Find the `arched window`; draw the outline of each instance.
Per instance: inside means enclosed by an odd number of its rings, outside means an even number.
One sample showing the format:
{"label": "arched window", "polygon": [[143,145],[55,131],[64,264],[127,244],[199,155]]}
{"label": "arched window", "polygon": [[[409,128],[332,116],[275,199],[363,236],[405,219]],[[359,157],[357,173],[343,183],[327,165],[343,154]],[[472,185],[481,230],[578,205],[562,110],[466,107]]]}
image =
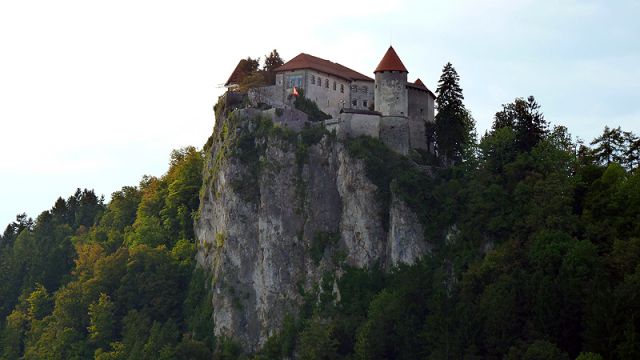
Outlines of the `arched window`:
{"label": "arched window", "polygon": [[336,81],[333,81],[333,90],[336,91],[337,89]]}
{"label": "arched window", "polygon": [[311,75],[311,84],[315,84],[315,76],[313,75]]}
{"label": "arched window", "polygon": [[327,79],[325,79],[325,88],[329,88],[329,80]]}

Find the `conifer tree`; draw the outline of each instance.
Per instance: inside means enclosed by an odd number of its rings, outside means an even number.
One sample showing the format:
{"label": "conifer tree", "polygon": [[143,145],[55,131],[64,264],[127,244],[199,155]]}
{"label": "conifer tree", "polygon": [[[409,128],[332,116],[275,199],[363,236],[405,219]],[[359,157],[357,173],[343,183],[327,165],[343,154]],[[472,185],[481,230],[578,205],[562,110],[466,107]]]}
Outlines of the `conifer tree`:
{"label": "conifer tree", "polygon": [[509,104],[504,104],[502,110],[496,113],[492,128],[494,132],[500,128],[509,127],[515,132],[517,149],[520,152],[528,152],[540,142],[545,137],[548,132],[547,127],[547,123],[543,115],[539,110],[540,106],[535,100],[534,96],[529,96],[526,101],[522,98],[516,98],[514,102]]}
{"label": "conifer tree", "polygon": [[274,49],[270,54],[265,56],[265,61],[264,65],[263,70],[270,72],[274,71],[277,67],[281,66],[285,63],[284,62],[280,56],[276,49]]}
{"label": "conifer tree", "polygon": [[458,163],[462,160],[465,147],[465,143],[469,141],[469,116],[462,101],[464,98],[459,83],[459,76],[451,63],[447,63],[444,67],[438,85],[436,92],[437,96],[436,100],[438,113],[435,117],[436,127],[436,143],[439,156],[442,157],[445,163]]}
{"label": "conifer tree", "polygon": [[267,84],[275,84],[275,69],[285,64],[283,60],[275,48],[270,54],[265,56],[265,60],[263,68],[265,79]]}
{"label": "conifer tree", "polygon": [[633,132],[624,132],[625,143],[624,156],[624,161],[625,165],[628,169],[632,169],[637,168],[640,164],[640,138],[636,136]]}
{"label": "conifer tree", "polygon": [[608,165],[612,162],[623,163],[624,148],[624,135],[620,127],[612,129],[605,125],[602,135],[594,139],[590,144],[595,146],[593,149],[593,155],[600,164]]}

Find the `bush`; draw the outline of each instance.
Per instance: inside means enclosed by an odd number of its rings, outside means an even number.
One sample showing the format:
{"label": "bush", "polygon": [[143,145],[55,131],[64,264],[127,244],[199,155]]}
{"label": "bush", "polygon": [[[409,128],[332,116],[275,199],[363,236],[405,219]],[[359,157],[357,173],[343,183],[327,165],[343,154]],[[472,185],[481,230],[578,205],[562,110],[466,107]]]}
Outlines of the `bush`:
{"label": "bush", "polygon": [[305,97],[303,89],[298,89],[299,96],[297,96],[294,102],[295,108],[307,114],[309,121],[317,122],[333,118],[331,116],[321,111],[315,102]]}

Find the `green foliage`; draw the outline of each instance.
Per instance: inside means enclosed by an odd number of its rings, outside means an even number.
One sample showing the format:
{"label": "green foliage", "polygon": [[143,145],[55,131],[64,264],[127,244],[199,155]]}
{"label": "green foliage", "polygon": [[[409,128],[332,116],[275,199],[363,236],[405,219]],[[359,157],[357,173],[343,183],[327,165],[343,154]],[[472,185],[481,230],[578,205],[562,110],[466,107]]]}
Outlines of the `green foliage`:
{"label": "green foliage", "polygon": [[0,310],[9,309],[9,314],[3,313],[0,329],[0,359],[82,359],[86,358],[111,359],[148,358],[168,359],[183,356],[201,359],[210,359],[214,343],[211,318],[211,302],[202,270],[194,271],[195,246],[192,215],[199,206],[199,188],[201,183],[202,155],[192,147],[172,152],[169,172],[160,178],[144,177],[139,188],[127,186],[112,195],[112,201],[106,206],[90,190],[78,191],[68,199],[58,199],[52,209],[41,214],[35,222],[22,215],[6,229],[0,242],[0,263],[2,282]]}
{"label": "green foliage", "polygon": [[[471,143],[475,142],[474,129],[474,122],[462,101],[464,97],[462,94],[462,90],[459,85],[459,76],[451,63],[447,63],[444,67],[436,91],[437,96],[436,100],[438,112],[435,117],[435,135],[438,153],[445,163],[460,163],[468,155],[466,150]],[[427,132],[428,136],[431,132]]]}
{"label": "green foliage", "polygon": [[295,98],[294,104],[295,108],[307,114],[308,116],[308,120],[314,122],[318,122],[332,118],[331,116],[321,111],[315,101],[309,99],[304,96],[304,89],[297,89],[299,95]]}
{"label": "green foliage", "polygon": [[529,96],[526,101],[521,98],[516,98],[513,103],[503,105],[503,110],[496,113],[493,127],[494,131],[506,127],[511,128],[515,131],[516,138],[515,144],[519,152],[527,152],[534,148],[547,135],[547,123],[542,115],[539,111],[540,107],[533,96]]}
{"label": "green foliage", "polygon": [[314,317],[308,321],[305,327],[300,334],[300,353],[301,358],[312,360],[323,360],[338,359],[337,350],[338,341],[335,337],[334,330],[335,332],[334,326],[332,323],[317,317]]}
{"label": "green foliage", "polygon": [[115,328],[114,319],[114,314],[115,306],[106,294],[101,293],[98,301],[89,305],[88,312],[90,319],[90,326],[88,327],[89,335],[89,339],[96,344],[96,347],[106,349],[113,338]]}
{"label": "green foliage", "polygon": [[317,266],[323,257],[325,252],[325,248],[336,245],[339,239],[339,234],[332,232],[319,232],[313,237],[309,251],[312,259]]}
{"label": "green foliage", "polygon": [[277,50],[275,48],[270,54],[265,56],[265,59],[263,69],[266,85],[275,85],[276,81],[275,76],[275,69],[283,65],[284,61],[280,56]]}
{"label": "green foliage", "polygon": [[370,137],[362,136],[347,141],[347,148],[352,156],[364,160],[367,176],[377,187],[377,198],[380,204],[380,215],[383,220],[383,228],[388,231],[389,223],[389,211],[393,195],[397,196],[411,207],[418,216],[430,237],[440,235],[440,229],[444,228],[436,204],[433,200],[436,195],[433,190],[436,185],[431,177],[415,166],[405,157],[398,154],[391,150],[379,140]]}

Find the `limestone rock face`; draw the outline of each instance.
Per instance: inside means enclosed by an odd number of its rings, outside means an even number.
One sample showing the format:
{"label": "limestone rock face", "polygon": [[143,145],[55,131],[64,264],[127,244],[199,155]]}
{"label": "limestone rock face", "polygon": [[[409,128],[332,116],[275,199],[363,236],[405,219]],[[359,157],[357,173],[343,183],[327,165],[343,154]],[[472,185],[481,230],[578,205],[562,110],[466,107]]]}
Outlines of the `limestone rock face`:
{"label": "limestone rock face", "polygon": [[[247,162],[249,154],[234,135],[234,125],[225,130],[218,126],[206,162],[199,217],[196,223],[198,246],[197,260],[212,276],[215,334],[236,338],[246,351],[256,351],[272,335],[279,331],[285,316],[296,314],[303,301],[301,288],[307,291],[320,281],[324,272],[331,271],[339,277],[341,264],[366,268],[375,264],[388,268],[401,263],[411,263],[430,250],[417,217],[404,202],[394,196],[386,210],[376,196],[377,187],[367,178],[363,161],[350,155],[344,144],[326,135],[314,144],[302,149],[280,136],[253,137],[255,147],[259,149],[258,156]],[[255,126],[246,117],[238,123],[252,131]],[[235,133],[241,133],[241,125],[237,125]]]}

